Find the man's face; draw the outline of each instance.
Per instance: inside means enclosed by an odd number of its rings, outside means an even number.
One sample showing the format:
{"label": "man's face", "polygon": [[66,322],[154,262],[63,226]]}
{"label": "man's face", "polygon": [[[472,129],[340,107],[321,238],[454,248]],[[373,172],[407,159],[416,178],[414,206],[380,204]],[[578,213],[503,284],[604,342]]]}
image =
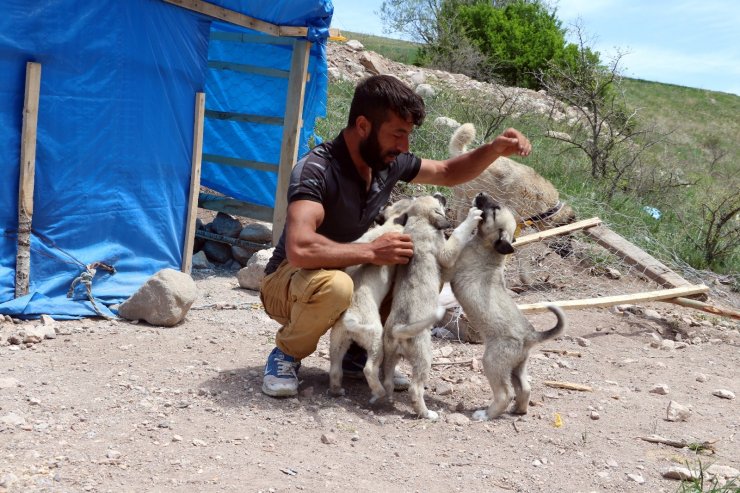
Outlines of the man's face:
{"label": "man's face", "polygon": [[370,132],[367,137],[360,142],[359,147],[359,152],[363,159],[372,170],[379,171],[388,168],[398,155],[409,151],[409,137],[413,129],[413,122],[404,120],[391,111],[389,119],[384,122],[379,126],[373,125]]}

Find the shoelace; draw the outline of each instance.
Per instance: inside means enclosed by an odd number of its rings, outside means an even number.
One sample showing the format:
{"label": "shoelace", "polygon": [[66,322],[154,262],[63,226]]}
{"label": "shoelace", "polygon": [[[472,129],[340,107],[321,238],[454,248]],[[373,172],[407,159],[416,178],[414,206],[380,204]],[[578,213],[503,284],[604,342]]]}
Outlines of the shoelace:
{"label": "shoelace", "polygon": [[297,377],[295,370],[295,363],[289,361],[283,360],[277,360],[277,377],[288,376]]}

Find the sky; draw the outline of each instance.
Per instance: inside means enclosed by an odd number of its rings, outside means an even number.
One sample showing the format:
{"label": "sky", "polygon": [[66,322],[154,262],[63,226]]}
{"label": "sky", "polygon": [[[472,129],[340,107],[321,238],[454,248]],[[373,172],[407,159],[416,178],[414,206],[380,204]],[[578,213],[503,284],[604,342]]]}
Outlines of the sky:
{"label": "sky", "polygon": [[[624,54],[619,65],[624,76],[658,82],[736,94],[740,96],[740,0],[552,0],[548,3],[557,7],[557,16],[564,28],[570,28],[579,20],[586,35],[587,45],[600,52],[602,61],[610,61],[618,50]],[[401,37],[383,32],[383,25],[378,14],[382,0],[332,0],[334,11],[332,28],[390,37]]]}

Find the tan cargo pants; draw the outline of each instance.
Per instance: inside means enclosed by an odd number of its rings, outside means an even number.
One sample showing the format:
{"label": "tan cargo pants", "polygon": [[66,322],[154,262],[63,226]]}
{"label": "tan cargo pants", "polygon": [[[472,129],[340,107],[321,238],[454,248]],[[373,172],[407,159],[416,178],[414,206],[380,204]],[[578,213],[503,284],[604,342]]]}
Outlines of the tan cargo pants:
{"label": "tan cargo pants", "polygon": [[276,346],[286,354],[300,360],[315,351],[321,336],[329,330],[344,311],[350,306],[353,290],[353,282],[350,276],[340,270],[323,269],[311,270],[294,267],[284,260],[277,270],[263,279],[260,288],[260,297],[266,312],[274,320],[282,325],[276,336]]}

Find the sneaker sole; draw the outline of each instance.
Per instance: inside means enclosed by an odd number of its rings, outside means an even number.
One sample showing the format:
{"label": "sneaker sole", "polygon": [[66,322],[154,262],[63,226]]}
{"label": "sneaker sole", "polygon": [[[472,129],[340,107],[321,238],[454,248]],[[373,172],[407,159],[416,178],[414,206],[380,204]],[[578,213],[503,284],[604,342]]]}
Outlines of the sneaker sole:
{"label": "sneaker sole", "polygon": [[268,388],[263,384],[261,389],[263,393],[269,396],[274,397],[292,397],[298,394],[297,388],[296,390],[288,389],[276,389],[278,390]]}

